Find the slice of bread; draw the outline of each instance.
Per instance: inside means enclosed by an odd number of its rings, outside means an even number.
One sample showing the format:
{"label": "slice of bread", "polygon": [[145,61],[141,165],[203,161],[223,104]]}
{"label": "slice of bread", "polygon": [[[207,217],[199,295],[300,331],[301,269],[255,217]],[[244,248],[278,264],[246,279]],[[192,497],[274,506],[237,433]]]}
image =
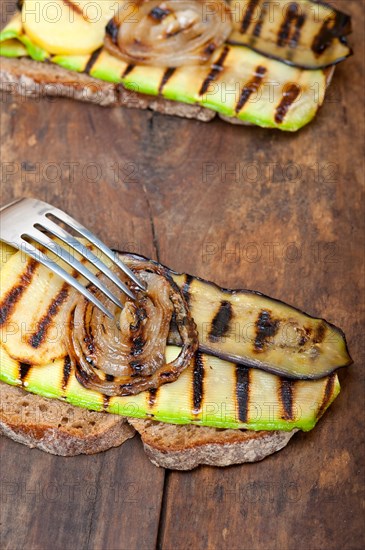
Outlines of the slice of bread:
{"label": "slice of bread", "polygon": [[216,112],[197,105],[193,105],[167,100],[161,97],[150,96],[125,89],[123,86],[93,78],[83,73],[79,73],[65,69],[55,64],[38,62],[25,58],[15,59],[1,58],[0,69],[0,91],[7,93],[15,93],[22,96],[39,98],[49,96],[59,96],[66,97],[81,101],[95,103],[101,106],[121,106],[129,108],[147,109],[158,112],[188,118],[194,118],[201,121],[209,121],[216,116]]}
{"label": "slice of bread", "polygon": [[0,432],[14,440],[33,448],[35,447],[52,454],[64,456],[73,456],[81,454],[94,454],[120,445],[135,435],[135,431],[123,417],[106,413],[88,411],[54,399],[48,399],[26,392],[20,388],[0,383]]}
{"label": "slice of bread", "polygon": [[44,398],[27,392],[20,388],[14,387],[0,382],[0,433],[31,448],[37,448],[55,455],[68,456],[98,453],[120,445],[133,436],[136,430],[140,433],[146,454],[156,466],[179,470],[190,470],[202,464],[222,466],[258,461],[284,447],[296,431],[288,432],[257,432],[245,430],[216,429],[191,425],[174,425],[155,422],[151,420],[129,419],[107,413],[87,411],[57,400]]}
{"label": "slice of bread", "polygon": [[225,466],[259,461],[271,454],[280,450],[286,445],[297,430],[289,432],[277,431],[262,431],[258,432],[247,430],[218,429],[193,425],[179,425],[165,424],[151,420],[129,419],[129,423],[140,433],[146,454],[156,466],[177,470],[191,470],[200,465]]}

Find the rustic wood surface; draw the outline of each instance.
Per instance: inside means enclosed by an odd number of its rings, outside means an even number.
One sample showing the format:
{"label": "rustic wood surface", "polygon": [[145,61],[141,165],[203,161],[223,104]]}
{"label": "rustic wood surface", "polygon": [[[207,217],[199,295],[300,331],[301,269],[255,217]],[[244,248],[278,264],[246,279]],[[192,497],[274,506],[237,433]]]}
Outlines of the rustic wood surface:
{"label": "rustic wood surface", "polygon": [[57,458],[1,438],[1,545],[3,549],[58,550],[79,549],[97,550],[184,549],[274,550],[361,549],[365,540],[362,514],[364,405],[363,291],[364,271],[363,148],[364,140],[363,93],[363,2],[349,0],[335,3],[353,15],[355,56],[338,68],[328,99],[315,121],[295,136],[256,128],[238,128],[217,120],[207,124],[133,110],[110,110],[66,100],[27,100],[3,95],[1,104],[2,172],[1,205],[21,196],[36,196],[67,210],[115,248],[133,250],[162,261],[171,267],[212,279],[225,286],[254,288],[329,320],[344,329],[355,364],[341,374],[342,393],[313,432],[298,434],[284,450],[261,463],[221,469],[202,467],[190,473],[168,472],[153,466],[145,456],[138,436],[117,449],[91,457]]}

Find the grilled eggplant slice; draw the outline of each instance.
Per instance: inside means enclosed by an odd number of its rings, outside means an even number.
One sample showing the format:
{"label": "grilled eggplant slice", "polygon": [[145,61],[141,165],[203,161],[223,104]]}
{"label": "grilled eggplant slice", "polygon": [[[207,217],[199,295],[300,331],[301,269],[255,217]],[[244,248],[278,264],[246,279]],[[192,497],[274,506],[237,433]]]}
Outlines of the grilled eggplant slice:
{"label": "grilled eggplant slice", "polygon": [[[38,366],[25,364],[12,359],[2,346],[0,346],[0,380],[11,385],[15,385],[44,397],[64,400],[73,405],[92,410],[108,412],[134,418],[152,418],[158,421],[177,424],[194,424],[219,428],[230,428],[258,430],[277,430],[290,431],[296,428],[306,431],[311,430],[328,407],[337,396],[340,390],[339,382],[336,374],[317,381],[290,381],[265,372],[236,365],[198,352],[190,365],[175,382],[161,386],[158,390],[152,390],[131,396],[121,397],[108,397],[96,391],[84,388],[78,381],[69,358],[58,359],[48,365]],[[179,353],[179,348],[167,347],[166,361],[173,361]]]}
{"label": "grilled eggplant slice", "polygon": [[294,66],[309,69],[315,69],[324,68],[339,63],[353,53],[347,43],[346,36],[351,33],[351,17],[339,11],[324,3],[311,0],[298,0],[289,2],[285,0],[230,0],[230,5],[234,25],[234,29],[227,42],[233,44],[245,45],[266,56],[277,59]]}
{"label": "grilled eggplant slice", "polygon": [[22,31],[18,15],[0,35],[0,41],[7,41],[18,37],[27,48],[29,55],[36,60],[48,59],[54,63],[70,70],[89,73],[94,78],[122,85],[131,92],[163,97],[169,100],[190,104],[197,104],[210,109],[232,120],[289,131],[296,131],[312,120],[323,102],[328,81],[328,74],[322,70],[301,70],[263,56],[246,47],[226,44],[215,51],[207,65],[178,67],[174,69],[162,67],[131,65],[111,55],[103,48],[90,55],[52,55],[37,46],[31,45],[31,41]]}

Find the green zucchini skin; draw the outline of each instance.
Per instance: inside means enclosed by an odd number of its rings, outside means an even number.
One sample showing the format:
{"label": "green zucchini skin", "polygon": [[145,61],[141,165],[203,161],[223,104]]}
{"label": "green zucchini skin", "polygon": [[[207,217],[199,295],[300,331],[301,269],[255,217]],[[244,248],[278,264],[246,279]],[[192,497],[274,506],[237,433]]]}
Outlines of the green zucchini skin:
{"label": "green zucchini skin", "polygon": [[[134,396],[122,397],[107,397],[98,392],[86,389],[78,382],[67,356],[48,365],[38,366],[26,365],[10,358],[4,348],[0,345],[0,381],[21,387],[25,390],[52,399],[59,399],[79,407],[92,410],[108,412],[134,418],[152,418],[158,421],[175,424],[193,424],[221,428],[260,430],[275,430],[290,431],[294,429],[311,430],[339,393],[340,385],[336,374],[317,381],[290,381],[265,372],[236,365],[198,352],[192,364],[182,373],[177,381]],[[176,348],[169,346],[167,350],[167,359],[170,360],[177,352]]]}
{"label": "green zucchini skin", "polygon": [[214,53],[210,65],[181,67],[174,70],[167,68],[143,66],[131,66],[112,56],[103,48],[91,55],[79,56],[56,55],[52,57],[45,51],[32,43],[19,26],[19,19],[14,18],[0,35],[0,41],[4,41],[2,51],[6,53],[5,42],[11,38],[20,40],[26,48],[30,57],[38,61],[48,60],[70,70],[85,72],[94,78],[122,85],[133,92],[155,96],[161,96],[169,100],[190,104],[197,104],[210,109],[224,116],[268,128],[275,128],[287,131],[297,131],[313,119],[324,100],[327,83],[327,74],[322,70],[302,70],[263,56],[244,46],[224,45]]}

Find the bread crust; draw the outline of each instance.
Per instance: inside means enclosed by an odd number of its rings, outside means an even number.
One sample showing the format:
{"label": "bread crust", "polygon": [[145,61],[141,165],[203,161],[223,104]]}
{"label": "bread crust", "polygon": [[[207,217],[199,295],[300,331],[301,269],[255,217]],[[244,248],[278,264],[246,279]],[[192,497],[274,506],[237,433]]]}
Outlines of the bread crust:
{"label": "bread crust", "polygon": [[164,424],[150,420],[134,419],[128,419],[129,423],[140,433],[146,454],[156,466],[177,470],[192,470],[200,465],[225,466],[259,461],[285,447],[297,430],[288,432],[278,431],[263,431],[257,432],[249,430],[234,430],[226,429],[220,430],[213,428],[190,425],[184,426],[178,425]]}
{"label": "bread crust", "polygon": [[0,91],[7,93],[11,93],[33,98],[58,96],[74,99],[79,101],[95,103],[101,106],[134,108],[154,111],[186,118],[193,118],[206,122],[212,120],[216,115],[215,111],[193,104],[186,104],[165,99],[161,97],[151,96],[128,90],[121,85],[107,82],[91,77],[84,73],[78,73],[63,68],[51,63],[38,62],[25,58],[15,59],[1,58],[0,69]]}
{"label": "bread crust", "polygon": [[37,448],[52,454],[63,456],[73,456],[81,454],[94,454],[120,445],[136,434],[132,426],[128,424],[125,418],[107,413],[87,411],[57,400],[44,398],[33,394],[27,393],[21,389],[0,382],[0,433],[31,448]]}

